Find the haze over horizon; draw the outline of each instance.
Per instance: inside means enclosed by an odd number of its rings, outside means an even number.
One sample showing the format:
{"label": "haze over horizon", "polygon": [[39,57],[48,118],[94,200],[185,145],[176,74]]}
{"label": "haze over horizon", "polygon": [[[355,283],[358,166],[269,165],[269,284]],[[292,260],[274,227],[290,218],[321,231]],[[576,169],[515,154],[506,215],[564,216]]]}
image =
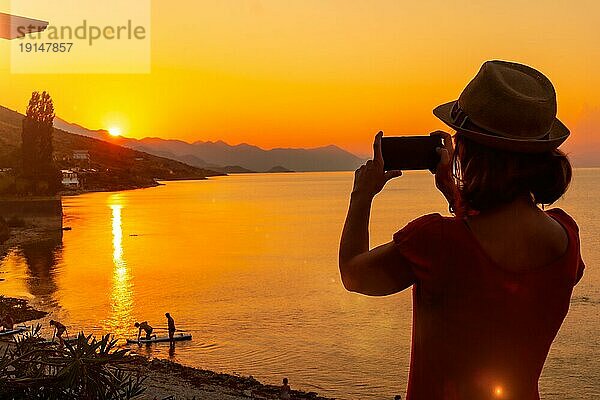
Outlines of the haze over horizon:
{"label": "haze over horizon", "polygon": [[[533,65],[551,78],[558,92],[559,117],[574,133],[564,147],[566,151],[585,155],[586,160],[599,160],[600,138],[595,133],[600,126],[600,75],[600,50],[596,44],[600,29],[595,20],[600,4],[588,1],[576,8],[566,4],[521,4],[515,1],[487,4],[466,2],[405,3],[389,0],[368,3],[333,1],[278,2],[274,0],[208,1],[194,2],[185,0],[176,4],[152,1],[152,73],[135,75],[43,75],[11,74],[9,57],[0,57],[0,104],[23,112],[33,89],[50,91],[60,117],[89,128],[119,131],[123,136],[137,138],[158,136],[166,139],[222,141],[233,144],[248,143],[264,148],[289,147],[309,148],[334,144],[361,156],[370,153],[372,135],[381,129],[389,135],[422,134],[446,127],[430,113],[436,105],[454,99],[486,59],[507,59]],[[0,52],[9,53],[9,41],[0,40]],[[0,11],[10,11],[10,1],[0,0]]]}
{"label": "haze over horizon", "polygon": [[[104,134],[109,138],[113,137],[116,139],[121,138],[125,139],[150,140],[154,139],[178,141],[192,144],[201,142],[204,143],[223,143],[231,146],[248,145],[258,147],[265,150],[288,148],[292,148],[305,149],[331,146],[335,146],[343,149],[343,146],[334,143],[330,143],[316,146],[298,147],[283,146],[265,147],[247,141],[237,142],[229,142],[223,139],[206,140],[189,138],[187,139],[183,139],[176,137],[147,136],[143,137],[137,137],[129,136],[125,133],[121,132],[117,134],[113,133],[110,128],[89,128],[75,122],[66,121],[66,120],[57,115],[54,124],[55,128],[61,129],[73,133],[77,133],[77,132],[67,127],[67,125],[76,126],[84,130],[93,131]],[[368,156],[371,154],[364,154],[361,156]],[[352,153],[352,151],[344,149],[345,150]],[[360,156],[360,154],[354,154]]]}
{"label": "haze over horizon", "polygon": [[[58,116],[55,122],[55,128],[62,129],[74,133],[78,133],[76,129],[69,129],[69,125],[78,127],[84,130],[89,131],[101,132],[106,135],[106,140],[121,144],[118,139],[132,139],[141,141],[154,139],[161,140],[168,140],[184,142],[189,144],[204,143],[222,143],[227,146],[233,147],[246,145],[258,148],[262,150],[287,149],[311,149],[322,148],[332,146],[339,148],[361,159],[369,159],[372,155],[372,147],[366,149],[362,152],[350,150],[341,145],[335,143],[331,143],[314,146],[300,147],[284,146],[264,147],[248,141],[232,143],[222,139],[208,140],[204,140],[200,139],[196,140],[190,139],[187,140],[178,138],[165,138],[158,136],[150,136],[138,138],[130,137],[124,134],[113,135],[108,128],[90,129],[73,122],[66,121]],[[600,157],[595,156],[600,149],[577,147],[568,143],[560,148],[567,153],[573,164],[574,167],[600,167]],[[449,131],[448,127],[441,129]]]}

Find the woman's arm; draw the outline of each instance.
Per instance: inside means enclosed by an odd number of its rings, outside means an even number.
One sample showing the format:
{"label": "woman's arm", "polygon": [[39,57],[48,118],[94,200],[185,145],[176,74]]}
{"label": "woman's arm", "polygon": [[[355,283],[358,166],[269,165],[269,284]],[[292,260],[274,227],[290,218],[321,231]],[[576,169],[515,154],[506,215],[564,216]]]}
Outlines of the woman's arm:
{"label": "woman's arm", "polygon": [[358,169],[355,174],[355,179],[348,212],[341,239],[339,253],[339,265],[342,281],[347,290],[375,296],[392,294],[412,285],[412,274],[408,268],[404,271],[398,267],[398,253],[391,242],[369,251],[369,233],[368,229],[371,205],[374,196],[382,190],[386,182],[393,178],[401,175],[401,171],[384,171],[381,144],[382,131],[375,136],[374,147],[374,158]]}

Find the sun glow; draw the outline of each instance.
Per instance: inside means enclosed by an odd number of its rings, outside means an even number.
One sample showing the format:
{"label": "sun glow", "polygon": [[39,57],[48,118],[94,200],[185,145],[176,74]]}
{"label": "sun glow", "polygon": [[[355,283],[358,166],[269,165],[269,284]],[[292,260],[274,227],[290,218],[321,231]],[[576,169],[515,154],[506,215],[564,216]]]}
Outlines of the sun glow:
{"label": "sun glow", "polygon": [[503,388],[500,386],[496,386],[494,389],[494,394],[496,398],[501,398],[503,395]]}
{"label": "sun glow", "polygon": [[121,129],[118,127],[112,127],[108,129],[109,134],[112,136],[116,137],[121,135]]}

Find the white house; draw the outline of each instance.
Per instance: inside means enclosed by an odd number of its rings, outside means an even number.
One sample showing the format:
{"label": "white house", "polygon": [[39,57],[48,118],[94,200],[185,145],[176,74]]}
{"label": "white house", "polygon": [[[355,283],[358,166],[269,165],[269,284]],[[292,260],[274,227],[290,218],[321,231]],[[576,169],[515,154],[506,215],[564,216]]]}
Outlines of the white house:
{"label": "white house", "polygon": [[62,183],[65,187],[72,188],[79,188],[80,186],[80,182],[77,173],[72,171],[73,170],[61,170],[62,176]]}

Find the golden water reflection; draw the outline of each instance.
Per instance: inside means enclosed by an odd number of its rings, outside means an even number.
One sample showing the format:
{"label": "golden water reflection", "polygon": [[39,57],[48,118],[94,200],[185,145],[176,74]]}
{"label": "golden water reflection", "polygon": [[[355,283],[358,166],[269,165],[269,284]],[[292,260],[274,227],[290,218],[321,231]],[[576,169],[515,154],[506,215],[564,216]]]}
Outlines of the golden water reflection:
{"label": "golden water reflection", "polygon": [[119,338],[126,337],[134,323],[132,315],[133,305],[133,287],[132,278],[124,256],[123,245],[123,222],[122,217],[123,205],[119,195],[114,195],[109,198],[109,206],[112,211],[111,217],[112,229],[113,259],[113,265],[112,284],[110,296],[111,311],[104,329]]}

